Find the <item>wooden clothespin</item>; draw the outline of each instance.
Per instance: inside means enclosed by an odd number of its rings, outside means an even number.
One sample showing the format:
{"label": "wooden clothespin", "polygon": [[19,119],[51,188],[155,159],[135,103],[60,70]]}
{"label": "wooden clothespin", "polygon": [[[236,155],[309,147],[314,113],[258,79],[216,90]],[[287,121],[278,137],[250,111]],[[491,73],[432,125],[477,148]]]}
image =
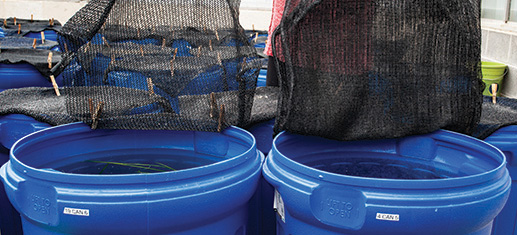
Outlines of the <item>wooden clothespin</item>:
{"label": "wooden clothespin", "polygon": [[253,23],[252,26],[252,32],[255,32],[255,27]]}
{"label": "wooden clothespin", "polygon": [[50,26],[54,26],[54,18],[52,18],[50,22],[51,22],[50,25]]}
{"label": "wooden clothespin", "polygon": [[18,34],[21,34],[21,24],[18,24]]}
{"label": "wooden clothespin", "polygon": [[33,14],[31,14],[31,24],[33,21]]}
{"label": "wooden clothespin", "polygon": [[256,32],[254,40],[254,43],[256,43],[258,39],[259,34],[260,33]]}
{"label": "wooden clothespin", "polygon": [[59,89],[59,88],[53,75],[50,75],[51,82],[55,91],[55,92],[57,96],[61,96]]}
{"label": "wooden clothespin", "polygon": [[17,25],[17,21],[16,17],[13,17],[14,26],[15,25]]}
{"label": "wooden clothespin", "polygon": [[212,42],[211,38],[209,41],[209,47],[210,51],[213,51]]}
{"label": "wooden clothespin", "polygon": [[215,93],[213,92],[211,93],[210,94],[210,118],[215,118],[216,114],[217,106],[215,95]]}
{"label": "wooden clothespin", "polygon": [[68,53],[68,48],[66,43],[64,43],[64,47],[65,53]]}
{"label": "wooden clothespin", "polygon": [[162,43],[162,49],[164,49],[166,45],[166,40],[167,39],[163,38]]}
{"label": "wooden clothespin", "polygon": [[154,85],[151,78],[147,78],[147,82],[149,93],[150,96],[154,95]]}
{"label": "wooden clothespin", "polygon": [[103,106],[104,106],[104,102],[100,101],[98,103],[96,109],[95,107],[95,111],[93,111],[93,102],[90,97],[89,101],[91,114],[92,120],[92,124],[91,129],[96,129],[98,125],[98,119],[102,110]]}
{"label": "wooden clothespin", "polygon": [[490,87],[492,95],[492,103],[495,104],[497,103],[497,95],[498,85],[499,84],[495,83],[490,86]]}
{"label": "wooden clothespin", "polygon": [[3,22],[4,27],[7,27],[7,20],[5,18]]}
{"label": "wooden clothespin", "polygon": [[222,67],[222,62],[220,52],[217,52],[217,57],[218,65],[219,63]]}
{"label": "wooden clothespin", "polygon": [[138,47],[140,48],[141,55],[144,56],[144,51],[142,46]]}
{"label": "wooden clothespin", "polygon": [[202,46],[200,45],[198,48],[197,58],[198,57],[200,57],[201,53]]}
{"label": "wooden clothespin", "polygon": [[140,29],[137,29],[137,38],[140,39]]}
{"label": "wooden clothespin", "polygon": [[33,46],[32,44],[33,49],[36,49],[37,39],[33,39]]}
{"label": "wooden clothespin", "polygon": [[108,42],[105,38],[106,37],[102,37],[103,42],[109,49],[110,47],[110,46]]}
{"label": "wooden clothespin", "polygon": [[175,61],[178,50],[178,48],[175,48],[173,55],[173,57],[172,61]]}
{"label": "wooden clothespin", "polygon": [[215,30],[215,35],[217,40],[219,41],[220,40],[219,35],[217,30]]}
{"label": "wooden clothespin", "polygon": [[49,52],[47,60],[48,64],[48,68],[51,69],[52,67],[52,61],[53,53],[51,52]]}
{"label": "wooden clothespin", "polygon": [[219,112],[218,127],[217,131],[220,132],[222,131],[222,128],[225,121],[225,117],[224,119],[225,113],[224,104],[221,104]]}
{"label": "wooden clothespin", "polygon": [[43,44],[45,44],[45,35],[43,31],[39,33],[41,34],[42,45]]}

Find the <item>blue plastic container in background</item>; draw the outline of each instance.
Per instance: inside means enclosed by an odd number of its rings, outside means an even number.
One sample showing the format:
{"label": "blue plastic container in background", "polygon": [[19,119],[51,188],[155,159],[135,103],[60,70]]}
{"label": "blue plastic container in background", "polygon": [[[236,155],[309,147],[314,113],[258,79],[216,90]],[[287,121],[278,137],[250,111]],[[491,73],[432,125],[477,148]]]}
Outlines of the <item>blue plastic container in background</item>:
{"label": "blue plastic container in background", "polygon": [[[245,235],[248,213],[248,203],[258,184],[263,156],[256,148],[253,136],[242,129],[231,127],[220,133],[185,131],[100,130],[92,130],[84,124],[75,123],[51,128],[28,135],[15,143],[11,151],[11,159],[0,170],[7,194],[14,207],[22,214],[23,229],[25,234],[222,234]],[[143,174],[100,174],[106,167],[91,167],[91,161],[96,159],[111,160],[122,159],[126,162],[143,162],[152,160],[176,167],[177,171]]]}
{"label": "blue plastic container in background", "polygon": [[[12,64],[6,64],[0,63],[0,91],[8,89],[16,88],[29,87],[52,87],[52,83],[46,78],[35,68],[31,65],[26,63]],[[56,81],[59,86],[62,86],[62,79],[61,75],[56,77]]]}
{"label": "blue plastic container in background", "polygon": [[507,161],[507,168],[512,179],[512,187],[508,201],[502,211],[495,219],[492,231],[492,235],[517,235],[517,158],[517,126],[513,125],[514,126],[508,126],[500,129],[484,140],[493,145],[499,149],[505,154]]}
{"label": "blue plastic container in background", "polygon": [[[57,32],[53,30],[44,30],[45,40],[57,41],[57,36],[58,38]],[[41,32],[30,32],[23,36],[27,37],[32,38],[33,38],[41,40]]]}
{"label": "blue plastic container in background", "polygon": [[316,234],[320,235],[333,234],[438,234],[471,235],[490,234],[493,220],[504,206],[510,192],[511,181],[503,153],[485,142],[463,135],[446,131],[438,131],[431,134],[395,139],[343,142],[314,137],[296,135],[283,132],[275,138],[272,149],[263,167],[264,176],[275,188],[275,206],[278,210],[277,219],[277,234]]}

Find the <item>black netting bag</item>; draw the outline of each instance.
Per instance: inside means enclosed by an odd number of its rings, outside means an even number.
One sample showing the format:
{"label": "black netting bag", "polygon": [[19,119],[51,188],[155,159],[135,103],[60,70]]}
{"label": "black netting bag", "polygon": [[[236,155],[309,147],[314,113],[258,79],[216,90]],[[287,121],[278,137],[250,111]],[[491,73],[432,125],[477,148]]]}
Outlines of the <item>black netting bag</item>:
{"label": "black netting bag", "polygon": [[173,0],[92,0],[65,24],[59,34],[59,43],[64,52],[62,63],[54,69],[57,74],[61,69],[66,88],[66,109],[69,117],[74,120],[80,120],[100,128],[197,130],[202,131],[218,131],[230,125],[244,125],[249,124],[258,73],[262,63],[238,22],[240,0],[199,0],[195,1]]}
{"label": "black netting bag", "polygon": [[279,70],[281,93],[275,131],[289,130],[296,133],[321,136],[341,140],[389,138],[430,132],[442,128],[464,133],[471,133],[480,119],[483,86],[480,77],[480,1],[450,0],[314,0],[310,1],[288,0],[284,12],[283,19],[273,36],[274,52]]}

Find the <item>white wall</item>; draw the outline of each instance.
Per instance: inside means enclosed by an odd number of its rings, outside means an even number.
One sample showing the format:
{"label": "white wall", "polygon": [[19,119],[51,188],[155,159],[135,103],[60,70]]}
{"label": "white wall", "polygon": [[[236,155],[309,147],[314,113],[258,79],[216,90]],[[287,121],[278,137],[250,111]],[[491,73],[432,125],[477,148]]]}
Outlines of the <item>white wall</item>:
{"label": "white wall", "polygon": [[481,53],[483,61],[491,61],[503,63],[508,65],[509,70],[502,85],[501,95],[506,97],[517,98],[517,23],[511,22],[505,24],[503,21],[495,20],[483,19],[481,24],[482,30],[482,49]]}

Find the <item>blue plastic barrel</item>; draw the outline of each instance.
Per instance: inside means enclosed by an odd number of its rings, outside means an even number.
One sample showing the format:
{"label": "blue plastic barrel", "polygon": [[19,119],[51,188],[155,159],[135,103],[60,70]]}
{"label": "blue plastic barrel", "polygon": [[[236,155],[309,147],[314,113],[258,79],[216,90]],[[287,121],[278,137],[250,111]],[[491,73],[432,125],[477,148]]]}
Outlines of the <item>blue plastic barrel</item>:
{"label": "blue plastic barrel", "polygon": [[[275,229],[276,220],[275,213],[272,208],[274,195],[274,189],[262,176],[258,188],[250,203],[251,207],[250,209],[253,213],[251,219],[249,227],[248,235],[253,235],[258,234],[262,235],[275,234],[276,228]],[[246,129],[255,137],[258,149],[265,155],[267,155],[271,148],[273,140],[273,129],[275,120],[273,119],[268,121],[262,122],[251,126]]]}
{"label": "blue plastic barrel", "polygon": [[[57,32],[53,30],[44,30],[45,39],[48,40],[57,41]],[[33,38],[41,40],[41,32],[30,32],[24,35],[26,37]]]}
{"label": "blue plastic barrel", "polygon": [[469,235],[490,234],[493,220],[502,209],[508,197],[511,183],[503,153],[491,145],[479,140],[460,134],[442,130],[429,134],[395,139],[342,142],[315,137],[295,135],[284,132],[275,137],[272,149],[263,167],[263,175],[275,188],[275,207],[277,211],[277,234],[316,234],[320,235],[335,234],[440,234]]}
{"label": "blue plastic barrel", "polygon": [[[50,127],[50,125],[45,123],[39,122],[32,118],[21,114],[12,114],[8,115],[0,116],[0,164],[2,165],[9,160],[9,150],[16,141],[28,134]],[[6,193],[4,189],[4,185],[2,183],[0,190],[0,233],[5,234],[19,235],[23,234],[21,222],[20,218],[20,214],[16,211],[7,198]]]}
{"label": "blue plastic barrel", "polygon": [[[8,89],[16,88],[29,87],[52,87],[52,83],[46,78],[33,66],[27,63],[9,64],[0,63],[0,91]],[[62,77],[57,75],[56,80],[59,86],[62,86]]]}
{"label": "blue plastic barrel", "polygon": [[495,218],[492,231],[492,235],[517,235],[517,158],[517,125],[503,127],[484,140],[493,145],[502,151],[505,155],[508,163],[507,168],[512,179],[512,187],[509,198],[505,206],[498,216]]}
{"label": "blue plastic barrel", "polygon": [[[245,235],[248,212],[248,203],[258,184],[263,156],[256,148],[253,136],[242,129],[231,127],[220,133],[186,131],[92,130],[84,124],[75,123],[51,128],[28,135],[17,142],[11,151],[11,160],[0,169],[0,173],[9,199],[22,216],[23,229],[25,234],[222,234]],[[175,171],[141,174],[126,174],[107,167],[112,174],[102,173],[107,166],[98,168],[91,165],[97,159],[111,160],[122,160],[135,163],[158,162],[174,167]]]}
{"label": "blue plastic barrel", "polygon": [[262,69],[259,71],[259,75],[257,79],[257,87],[264,87],[266,86],[267,74],[267,69]]}

